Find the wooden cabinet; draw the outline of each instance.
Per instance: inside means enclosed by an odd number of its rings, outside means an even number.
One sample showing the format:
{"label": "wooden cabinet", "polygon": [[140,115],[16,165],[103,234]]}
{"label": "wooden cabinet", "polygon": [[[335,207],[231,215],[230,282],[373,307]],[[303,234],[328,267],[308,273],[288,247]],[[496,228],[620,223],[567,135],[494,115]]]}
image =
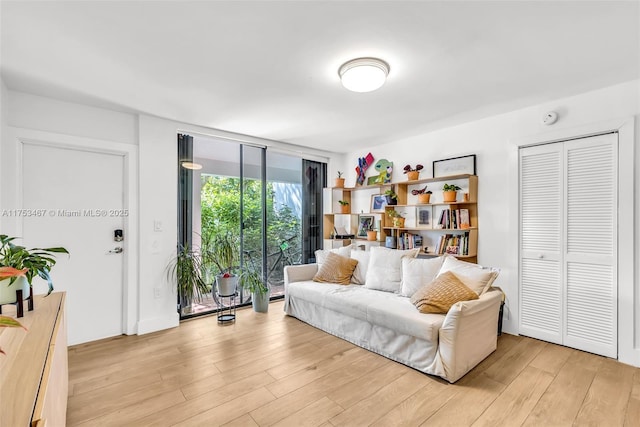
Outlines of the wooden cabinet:
{"label": "wooden cabinet", "polygon": [[[56,292],[47,297],[35,296],[35,310],[31,312],[25,311],[25,316],[19,320],[29,331],[16,328],[0,328],[0,347],[6,352],[6,356],[0,356],[0,426],[64,426],[66,422],[66,413],[68,388],[67,341],[64,308],[65,293]],[[10,307],[6,306],[6,314],[13,316]]]}
{"label": "wooden cabinet", "polygon": [[[454,176],[433,178],[395,183],[395,190],[398,196],[398,204],[394,206],[386,206],[383,221],[383,238],[392,237],[397,249],[421,248],[421,254],[428,256],[436,256],[447,253],[469,262],[477,262],[478,224],[477,198],[478,194],[478,177],[474,175],[458,175]],[[455,202],[444,202],[442,189],[444,184],[457,185],[460,189]],[[430,204],[420,204],[417,195],[412,194],[412,190],[421,190],[426,186],[432,192]],[[404,225],[398,227],[393,224],[388,212],[396,210],[405,218]]]}

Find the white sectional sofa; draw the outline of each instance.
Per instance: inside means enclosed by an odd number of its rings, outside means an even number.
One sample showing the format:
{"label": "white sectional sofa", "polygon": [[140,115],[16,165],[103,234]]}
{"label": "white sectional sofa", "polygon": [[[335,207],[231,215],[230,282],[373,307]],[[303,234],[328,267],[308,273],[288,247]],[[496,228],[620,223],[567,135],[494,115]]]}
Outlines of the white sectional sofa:
{"label": "white sectional sofa", "polygon": [[[421,313],[412,303],[409,297],[393,292],[372,289],[362,284],[343,285],[328,283],[319,283],[312,280],[318,271],[318,263],[285,267],[285,312],[315,327],[369,350],[428,374],[439,376],[452,383],[458,380],[494,351],[497,345],[497,326],[502,294],[498,289],[490,288],[475,300],[456,302],[446,314]],[[429,276],[425,281],[433,279]]]}

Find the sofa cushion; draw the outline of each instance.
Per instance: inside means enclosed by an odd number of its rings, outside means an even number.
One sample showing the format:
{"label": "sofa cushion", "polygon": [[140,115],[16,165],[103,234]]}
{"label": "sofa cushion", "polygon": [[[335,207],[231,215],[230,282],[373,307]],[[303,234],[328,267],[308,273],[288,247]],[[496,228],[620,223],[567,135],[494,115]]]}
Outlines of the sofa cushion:
{"label": "sofa cushion", "polygon": [[353,273],[351,283],[360,285],[364,285],[366,281],[366,275],[368,268],[370,256],[370,251],[353,250],[350,255],[352,259],[359,261]]}
{"label": "sofa cushion", "polygon": [[367,319],[370,323],[388,328],[403,334],[426,340],[433,343],[438,343],[439,330],[445,320],[445,315],[441,314],[425,314],[418,312],[411,303],[410,299],[396,294],[374,291],[381,295],[367,307]]}
{"label": "sofa cushion", "polygon": [[444,257],[429,258],[425,259],[415,258],[408,258],[406,257],[402,259],[402,275],[401,296],[411,297],[417,291],[425,285],[431,282],[438,275],[444,261]]}
{"label": "sofa cushion", "polygon": [[499,270],[494,268],[483,267],[477,264],[461,261],[452,256],[445,256],[444,261],[440,270],[439,275],[449,271],[453,272],[457,277],[461,281],[468,287],[473,290],[476,294],[481,295],[489,289],[499,274]]}
{"label": "sofa cushion", "polygon": [[465,285],[451,272],[445,272],[419,290],[411,297],[411,301],[421,313],[447,313],[452,305],[460,301],[466,301],[478,299],[478,295],[472,290]]}
{"label": "sofa cushion", "polygon": [[311,302],[315,305],[364,321],[436,343],[438,338],[438,332],[444,321],[445,316],[441,314],[420,314],[412,305],[408,298],[391,293],[368,289],[358,285],[342,285],[309,281],[289,283],[287,290],[287,296]]}
{"label": "sofa cushion", "polygon": [[370,251],[371,253],[366,278],[365,287],[369,289],[379,290],[396,293],[400,292],[402,272],[402,257],[415,258],[420,249],[402,250],[397,250],[380,247],[372,247]]}
{"label": "sofa cushion", "polygon": [[316,274],[313,278],[313,281],[319,282],[334,283],[345,285],[349,284],[354,270],[359,261],[330,252]]}

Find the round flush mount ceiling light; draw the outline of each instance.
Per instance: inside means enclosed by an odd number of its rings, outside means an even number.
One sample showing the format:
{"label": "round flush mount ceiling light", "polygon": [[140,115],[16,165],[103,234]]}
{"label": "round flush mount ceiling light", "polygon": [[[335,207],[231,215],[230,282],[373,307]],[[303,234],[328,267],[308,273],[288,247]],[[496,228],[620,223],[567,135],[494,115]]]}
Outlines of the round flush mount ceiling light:
{"label": "round flush mount ceiling light", "polygon": [[201,164],[190,162],[182,162],[181,165],[183,167],[186,169],[194,170],[198,170],[202,169],[203,166]]}
{"label": "round flush mount ceiling light", "polygon": [[345,63],[339,68],[338,73],[341,79],[343,86],[347,89],[356,92],[368,92],[373,91],[381,87],[385,82],[390,69],[388,64],[383,60],[375,58],[356,58]]}

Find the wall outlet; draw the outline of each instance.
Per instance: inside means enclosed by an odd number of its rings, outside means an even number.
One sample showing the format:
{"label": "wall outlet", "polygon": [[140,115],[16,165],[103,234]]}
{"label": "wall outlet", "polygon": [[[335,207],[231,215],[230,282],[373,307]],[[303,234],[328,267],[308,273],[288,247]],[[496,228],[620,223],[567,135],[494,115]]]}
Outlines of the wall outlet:
{"label": "wall outlet", "polygon": [[161,289],[159,288],[154,288],[154,298],[159,299],[157,298],[161,298]]}
{"label": "wall outlet", "polygon": [[155,232],[159,232],[163,231],[163,226],[162,221],[158,220],[154,220],[154,230]]}

